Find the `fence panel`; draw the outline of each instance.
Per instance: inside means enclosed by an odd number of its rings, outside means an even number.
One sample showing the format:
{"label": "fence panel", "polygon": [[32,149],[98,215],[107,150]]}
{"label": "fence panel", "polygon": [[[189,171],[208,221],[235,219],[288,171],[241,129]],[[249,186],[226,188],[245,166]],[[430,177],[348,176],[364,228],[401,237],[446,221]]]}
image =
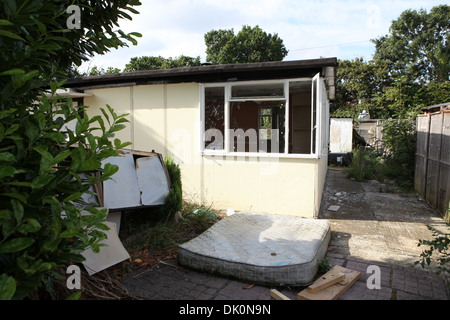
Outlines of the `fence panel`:
{"label": "fence panel", "polygon": [[419,115],[416,120],[417,141],[415,163],[415,190],[425,199],[426,181],[427,158],[428,148],[428,136],[430,116],[428,115]]}
{"label": "fence panel", "polygon": [[450,204],[450,111],[443,110],[437,113],[418,116],[416,120],[417,130],[417,139],[415,173],[415,189],[429,204],[438,209],[441,213],[446,213]]}
{"label": "fence panel", "polygon": [[432,206],[437,207],[437,200],[439,192],[438,184],[439,180],[440,163],[441,145],[442,117],[442,112],[437,114],[432,114],[430,119],[429,138],[428,152],[427,167],[427,176],[426,195],[426,199]]}
{"label": "fence panel", "polygon": [[450,112],[443,112],[441,142],[440,172],[439,181],[439,191],[437,207],[442,213],[449,209],[450,203]]}

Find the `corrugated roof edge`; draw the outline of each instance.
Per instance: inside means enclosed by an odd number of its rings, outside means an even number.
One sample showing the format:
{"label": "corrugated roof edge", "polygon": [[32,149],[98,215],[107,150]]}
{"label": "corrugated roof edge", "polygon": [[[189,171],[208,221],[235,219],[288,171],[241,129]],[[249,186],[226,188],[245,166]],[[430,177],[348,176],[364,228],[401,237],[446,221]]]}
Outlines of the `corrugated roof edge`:
{"label": "corrugated roof edge", "polygon": [[318,69],[326,67],[337,67],[337,58],[323,58],[319,59],[297,60],[250,63],[207,65],[195,67],[188,67],[168,69],[146,70],[123,73],[108,74],[96,76],[90,76],[68,79],[64,86],[69,88],[74,87],[86,87],[91,86],[121,84],[148,81],[162,81],[170,79],[177,79],[181,82],[186,80],[191,81],[197,78],[204,78],[209,75],[226,74],[234,74],[257,73],[263,71],[281,72],[290,70],[313,69]]}

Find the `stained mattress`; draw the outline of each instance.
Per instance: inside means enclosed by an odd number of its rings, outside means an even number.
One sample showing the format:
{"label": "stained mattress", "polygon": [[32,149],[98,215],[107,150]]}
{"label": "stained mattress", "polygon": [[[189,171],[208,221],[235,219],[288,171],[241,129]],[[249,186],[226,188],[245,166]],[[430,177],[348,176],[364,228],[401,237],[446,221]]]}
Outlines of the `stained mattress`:
{"label": "stained mattress", "polygon": [[179,246],[178,255],[178,264],[203,272],[239,279],[246,282],[269,285],[278,285],[301,286],[310,284],[314,279],[318,269],[318,262],[323,259],[326,253],[331,234],[329,221],[291,216],[276,215],[259,213],[241,212],[225,218],[219,221],[199,236]]}

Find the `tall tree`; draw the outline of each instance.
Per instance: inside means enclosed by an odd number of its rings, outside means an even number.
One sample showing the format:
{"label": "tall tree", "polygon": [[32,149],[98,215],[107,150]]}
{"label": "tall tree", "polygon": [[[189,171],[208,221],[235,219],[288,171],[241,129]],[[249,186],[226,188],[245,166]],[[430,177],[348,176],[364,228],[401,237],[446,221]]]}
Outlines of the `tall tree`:
{"label": "tall tree", "polygon": [[450,27],[450,7],[447,5],[439,5],[431,9],[429,13],[423,9],[418,11],[414,10],[407,10],[402,13],[398,19],[393,21],[390,28],[390,34],[381,37],[372,41],[376,44],[376,51],[374,57],[375,62],[379,64],[385,64],[389,69],[391,75],[394,80],[411,81],[418,81],[422,83],[429,81],[436,81],[438,82],[449,81],[450,63],[450,45],[449,41]]}
{"label": "tall tree", "polygon": [[449,30],[450,22],[450,7],[446,5],[441,5],[431,9],[429,13],[424,10],[405,10],[391,25],[389,34],[372,41],[377,45],[373,60],[366,62],[361,59],[339,61],[337,72],[337,98],[332,109],[334,116],[347,116],[356,117],[363,108],[369,111],[372,117],[381,118],[393,117],[398,118],[412,116],[418,112],[424,107],[450,101],[449,79],[450,57]]}
{"label": "tall tree", "polygon": [[273,35],[264,31],[258,26],[252,27],[248,26],[244,26],[235,36],[233,29],[225,30],[213,30],[205,34],[205,40],[207,57],[207,61],[216,64],[239,63],[261,62],[270,61],[282,61],[288,52],[283,43],[283,41],[276,33]]}
{"label": "tall tree", "polygon": [[174,68],[200,66],[200,57],[191,57],[182,55],[175,58],[164,58],[160,56],[156,57],[152,56],[147,56],[137,57],[131,58],[129,63],[125,67],[124,72],[129,72],[141,70],[167,69]]}
{"label": "tall tree", "polygon": [[336,77],[336,99],[333,104],[331,112],[336,115],[356,118],[360,112],[364,110],[369,111],[372,105],[373,96],[377,94],[380,89],[380,81],[384,76],[383,70],[378,68],[378,66],[371,61],[367,62],[362,58],[356,58],[352,60],[339,60]]}
{"label": "tall tree", "polygon": [[95,66],[87,72],[89,76],[100,75],[109,74],[120,73],[121,71],[119,68],[109,67],[105,69],[101,67],[102,68]]}
{"label": "tall tree", "polygon": [[388,76],[380,84],[381,90],[374,98],[373,109],[382,117],[401,117],[418,113],[422,107],[447,102],[450,97],[448,89],[450,70],[450,5],[439,5],[431,9],[429,13],[425,10],[407,10],[402,13],[399,18],[392,22],[389,34],[373,40],[376,46],[373,62],[380,68],[386,70]]}

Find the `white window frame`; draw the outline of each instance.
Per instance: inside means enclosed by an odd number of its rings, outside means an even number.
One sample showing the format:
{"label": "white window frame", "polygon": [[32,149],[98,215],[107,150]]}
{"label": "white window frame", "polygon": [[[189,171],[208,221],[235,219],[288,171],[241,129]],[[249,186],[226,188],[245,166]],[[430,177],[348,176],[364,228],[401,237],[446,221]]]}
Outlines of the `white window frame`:
{"label": "white window frame", "polygon": [[[311,139],[311,147],[310,145],[311,154],[318,154],[319,147],[320,143],[321,123],[321,112],[320,108],[321,104],[320,83],[320,74],[318,73],[312,78],[311,91],[311,136],[312,138],[315,128],[315,139]],[[316,107],[316,122],[315,127],[313,122],[314,116],[314,104]],[[316,93],[316,101],[314,101],[314,93]]]}
{"label": "white window frame", "polygon": [[[260,157],[273,158],[293,158],[318,159],[325,155],[325,150],[322,148],[323,144],[322,139],[326,138],[327,133],[323,134],[322,129],[328,132],[328,128],[322,128],[325,124],[321,116],[328,116],[328,110],[322,110],[323,96],[328,107],[328,101],[322,91],[326,90],[324,84],[323,79],[318,72],[313,78],[297,78],[291,79],[269,80],[244,81],[228,82],[200,83],[199,87],[200,107],[200,149],[201,155],[216,156]],[[244,102],[247,101],[281,101],[285,102],[285,149],[283,153],[249,152],[237,152],[231,151],[230,132],[229,123],[230,125],[230,102]],[[289,113],[289,82],[311,81],[311,100],[313,98],[313,90],[317,90],[316,101],[317,105],[316,124],[316,133],[314,138],[316,142],[316,150],[308,154],[289,153],[289,126],[290,120]],[[210,87],[224,87],[225,93],[224,100],[224,149],[220,150],[205,149],[205,143],[204,139],[205,131],[205,88]],[[284,83],[284,98],[277,97],[271,98],[266,97],[258,98],[231,98],[231,86],[247,85],[270,84],[275,84],[277,83]],[[311,101],[311,122],[313,118],[313,101]],[[317,79],[317,87],[314,89],[314,79]],[[311,144],[313,140],[311,133]],[[312,133],[313,127],[310,128]]]}

